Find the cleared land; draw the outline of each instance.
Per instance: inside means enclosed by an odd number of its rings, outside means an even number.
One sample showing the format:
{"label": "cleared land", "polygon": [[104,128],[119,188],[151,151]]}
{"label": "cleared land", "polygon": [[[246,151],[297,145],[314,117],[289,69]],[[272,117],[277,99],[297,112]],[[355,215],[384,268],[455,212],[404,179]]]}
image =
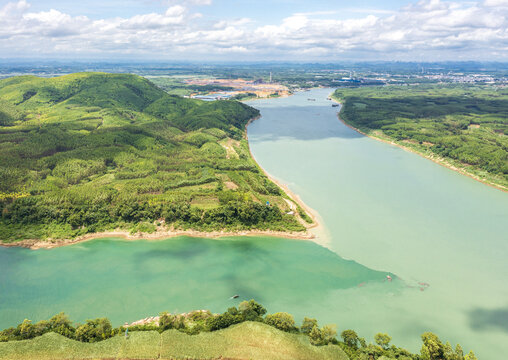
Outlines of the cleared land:
{"label": "cleared land", "polygon": [[43,359],[194,359],[228,358],[235,359],[275,359],[279,360],[292,359],[326,359],[347,360],[348,358],[338,346],[331,345],[318,347],[311,345],[307,336],[285,333],[263,323],[245,322],[225,329],[213,332],[206,332],[195,335],[188,335],[176,330],[169,330],[160,334],[154,331],[139,332],[132,332],[128,339],[118,336],[96,343],[84,343],[66,338],[54,333],[49,333],[31,340],[15,341],[0,344],[0,359],[18,359],[22,360]]}

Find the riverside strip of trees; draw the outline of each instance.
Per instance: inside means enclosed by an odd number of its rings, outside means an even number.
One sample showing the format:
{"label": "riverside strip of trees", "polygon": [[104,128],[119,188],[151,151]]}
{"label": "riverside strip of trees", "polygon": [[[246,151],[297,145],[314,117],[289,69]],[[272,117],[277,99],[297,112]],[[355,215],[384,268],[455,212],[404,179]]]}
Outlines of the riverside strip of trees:
{"label": "riverside strip of trees", "polygon": [[420,85],[416,86],[390,86],[384,87],[338,88],[333,96],[343,103],[340,115],[345,122],[367,134],[389,140],[410,148],[431,158],[441,158],[464,171],[501,188],[508,189],[508,89],[496,86],[464,85]]}
{"label": "riverside strip of trees", "polygon": [[[171,314],[164,312],[159,315],[159,323],[131,326],[128,331],[157,331],[161,333],[165,331],[174,329],[191,335],[228,328],[233,325],[249,321],[261,322],[285,332],[308,335],[311,344],[317,346],[332,345],[339,346],[351,360],[391,359],[408,360],[477,360],[472,351],[465,355],[461,346],[457,345],[454,350],[448,342],[443,344],[437,335],[426,331],[421,337],[423,342],[420,354],[413,354],[402,348],[390,344],[392,337],[383,333],[375,334],[374,343],[367,343],[365,339],[358,336],[354,330],[344,330],[340,335],[341,341],[337,337],[337,332],[334,325],[327,325],[320,327],[315,319],[305,317],[301,326],[297,326],[292,315],[284,312],[275,313],[266,315],[267,311],[263,306],[254,300],[240,302],[239,307],[232,307],[222,314],[213,314],[208,311],[195,311],[185,314]],[[65,314],[61,313],[46,321],[44,320],[34,324],[27,319],[16,327],[7,329],[0,332],[0,342],[25,340],[34,338],[49,332],[55,332],[68,338],[83,342],[97,342],[116,336],[123,336],[126,327],[113,328],[109,320],[105,318],[87,320],[85,324],[79,324],[74,326]]]}

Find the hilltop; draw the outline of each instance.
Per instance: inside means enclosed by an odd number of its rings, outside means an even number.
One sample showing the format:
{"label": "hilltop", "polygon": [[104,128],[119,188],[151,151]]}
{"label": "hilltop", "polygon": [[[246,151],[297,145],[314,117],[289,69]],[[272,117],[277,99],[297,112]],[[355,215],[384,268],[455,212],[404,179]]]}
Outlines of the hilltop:
{"label": "hilltop", "polygon": [[[144,78],[130,74],[79,73],[53,78],[22,76],[0,80],[0,206],[2,213],[0,224],[0,241],[11,242],[26,239],[64,239],[102,231],[117,229],[148,233],[165,229],[212,231],[267,230],[290,232],[305,231],[303,219],[312,222],[298,205],[267,177],[251,157],[245,135],[246,123],[260,114],[256,109],[236,101],[207,102],[170,95]],[[287,214],[293,208],[296,216]]]}

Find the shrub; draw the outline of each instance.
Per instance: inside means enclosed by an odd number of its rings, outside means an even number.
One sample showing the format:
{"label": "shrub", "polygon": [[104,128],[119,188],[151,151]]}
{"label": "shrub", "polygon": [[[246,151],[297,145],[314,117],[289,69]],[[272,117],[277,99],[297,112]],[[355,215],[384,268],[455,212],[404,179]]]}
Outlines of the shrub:
{"label": "shrub", "polygon": [[276,313],[267,315],[265,319],[265,323],[285,332],[291,332],[297,330],[294,319],[292,315],[285,312],[280,312]]}
{"label": "shrub", "polygon": [[336,338],[337,333],[333,326],[329,325],[325,325],[320,329],[315,325],[309,335],[311,343],[319,346],[326,345],[332,342]]}
{"label": "shrub", "polygon": [[87,320],[86,324],[81,325],[77,327],[75,334],[76,340],[84,342],[95,342],[103,340],[112,337],[114,334],[113,329],[110,322],[108,318],[99,318],[94,320]]}
{"label": "shrub", "polygon": [[183,316],[179,315],[172,315],[166,312],[164,312],[160,314],[159,323],[159,330],[162,331],[170,329],[176,329],[178,330],[185,329],[186,325],[185,324],[185,319]]}
{"label": "shrub", "polygon": [[304,319],[302,325],[300,329],[302,333],[309,335],[313,328],[318,326],[318,323],[316,319],[304,317]]}
{"label": "shrub", "polygon": [[356,349],[359,345],[359,338],[356,332],[352,330],[344,330],[341,334],[341,336],[345,344],[348,346]]}
{"label": "shrub", "polygon": [[244,317],[245,321],[263,321],[262,316],[266,314],[267,310],[260,304],[252,299],[248,301],[244,301],[239,304],[239,308],[240,314]]}

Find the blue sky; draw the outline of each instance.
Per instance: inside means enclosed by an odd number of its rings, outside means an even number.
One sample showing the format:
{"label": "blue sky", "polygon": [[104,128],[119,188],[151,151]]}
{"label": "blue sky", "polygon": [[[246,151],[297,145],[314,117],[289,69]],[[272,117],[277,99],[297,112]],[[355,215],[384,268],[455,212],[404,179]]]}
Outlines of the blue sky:
{"label": "blue sky", "polygon": [[53,0],[0,0],[0,57],[5,58],[150,59],[165,60],[289,60],[306,61],[371,60],[412,60],[416,61],[451,60],[508,60],[508,0],[453,1],[443,0],[389,0],[385,1],[363,0],[351,1],[309,0],[129,0],[75,1]]}
{"label": "blue sky", "polygon": [[[334,11],[338,18],[360,17],[366,13],[374,11],[383,11],[396,10],[410,2],[403,0],[388,0],[384,1],[374,0],[341,1],[319,0],[310,1],[306,0],[243,0],[214,0],[211,5],[192,4],[192,6],[207,17],[217,19],[241,17],[253,17],[261,24],[277,21],[297,12],[307,12]],[[120,16],[127,17],[145,13],[165,11],[167,5],[179,3],[160,0],[126,0],[102,1],[94,0],[82,2],[59,0],[34,0],[30,2],[33,11],[43,11],[53,8],[74,16],[85,15],[95,19]],[[9,1],[0,1],[0,3],[5,4]]]}

